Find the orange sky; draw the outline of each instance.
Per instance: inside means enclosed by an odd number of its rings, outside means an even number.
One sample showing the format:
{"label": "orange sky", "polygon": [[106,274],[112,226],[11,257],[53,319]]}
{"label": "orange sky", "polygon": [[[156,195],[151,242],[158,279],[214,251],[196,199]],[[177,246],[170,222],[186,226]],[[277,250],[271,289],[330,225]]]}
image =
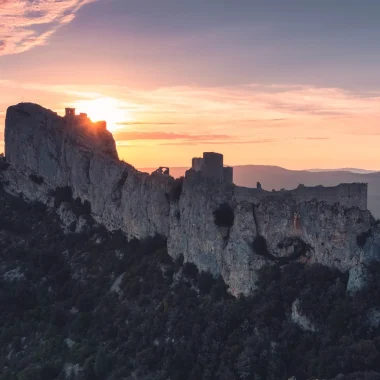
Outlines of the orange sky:
{"label": "orange sky", "polygon": [[[131,18],[127,34],[124,19],[118,16],[124,11],[128,14],[123,1],[64,0],[58,3],[48,0],[32,4],[25,0],[5,2],[0,7],[0,18],[5,21],[0,27],[0,152],[4,146],[3,129],[6,107],[22,101],[32,101],[63,115],[64,107],[76,107],[78,112],[87,112],[93,120],[105,119],[116,140],[120,158],[138,167],[173,166],[189,166],[192,157],[201,155],[203,151],[216,151],[225,154],[225,163],[230,165],[253,164],[276,165],[293,169],[357,167],[380,171],[380,156],[377,149],[380,144],[380,92],[375,85],[359,86],[355,82],[369,83],[365,62],[346,61],[338,55],[328,64],[319,61],[315,49],[309,51],[302,34],[292,30],[285,23],[283,33],[293,33],[293,45],[281,44],[281,36],[271,37],[282,24],[269,14],[261,26],[259,17],[254,25],[267,33],[266,40],[244,42],[243,37],[252,26],[250,21],[240,30],[247,9],[226,28],[218,28],[219,19],[201,23],[202,8],[187,25],[162,19],[163,15],[141,13],[138,20],[143,21],[142,27]],[[320,41],[327,61],[336,50],[328,38]],[[340,44],[342,52],[352,46]],[[316,33],[308,39],[323,38]],[[332,19],[331,26],[336,25],[337,19]],[[221,8],[219,17],[226,17]],[[314,61],[305,61],[314,54]],[[194,7],[204,7],[196,2]],[[297,50],[296,43],[303,47]],[[139,4],[134,2],[137,11]]]}
{"label": "orange sky", "polygon": [[[224,153],[226,163],[231,165],[246,164],[260,164],[277,165],[296,169],[318,167],[328,168],[341,167],[357,167],[373,169],[380,169],[378,150],[380,135],[378,128],[380,98],[376,96],[357,96],[339,89],[319,88],[303,86],[267,86],[251,85],[228,88],[172,87],[153,90],[138,90],[116,86],[47,86],[34,83],[20,83],[4,80],[0,85],[0,93],[5,94],[11,105],[25,99],[30,99],[62,114],[65,106],[77,107],[77,112],[87,112],[93,120],[106,119],[110,130],[114,133],[120,157],[138,167],[165,166],[188,166],[192,157],[200,155],[204,151],[216,151]],[[0,123],[4,123],[4,110],[0,115]]]}

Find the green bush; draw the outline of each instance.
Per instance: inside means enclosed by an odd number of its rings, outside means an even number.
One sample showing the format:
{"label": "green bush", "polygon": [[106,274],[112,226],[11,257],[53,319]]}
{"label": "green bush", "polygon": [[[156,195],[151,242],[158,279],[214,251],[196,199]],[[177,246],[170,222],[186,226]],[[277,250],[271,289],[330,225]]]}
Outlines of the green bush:
{"label": "green bush", "polygon": [[94,366],[94,372],[98,379],[104,379],[106,376],[109,370],[109,361],[105,350],[102,346],[98,351],[96,355]]}
{"label": "green bush", "polygon": [[182,193],[184,178],[185,177],[180,177],[175,180],[170,190],[169,195],[169,200],[172,202],[178,202]]}
{"label": "green bush", "polygon": [[[0,192],[0,219],[5,227],[21,222],[30,227],[22,233],[2,229],[0,243],[1,276],[0,281],[0,368],[0,380],[40,379],[64,378],[62,370],[64,363],[78,363],[84,370],[78,377],[93,380],[107,379],[120,380],[134,377],[139,379],[222,380],[259,379],[286,380],[293,376],[300,380],[320,378],[327,379],[354,379],[377,380],[380,373],[380,346],[379,327],[368,324],[370,314],[380,309],[380,262],[368,265],[368,285],[365,290],[351,295],[346,292],[348,274],[323,266],[297,263],[265,265],[259,272],[255,292],[249,297],[240,296],[236,298],[227,293],[227,287],[221,277],[214,279],[211,274],[198,271],[194,264],[183,263],[183,255],[174,261],[167,253],[166,240],[158,236],[141,241],[126,239],[122,232],[108,233],[104,228],[90,227],[88,232],[77,236],[65,235],[55,214]],[[291,321],[292,304],[298,298],[301,312],[317,326],[318,332],[305,331]],[[5,281],[3,273],[16,269],[25,276],[16,281]],[[254,245],[258,252],[269,254],[265,239],[258,237]],[[119,294],[111,289],[117,277],[124,273]],[[68,337],[76,342],[71,349],[64,343]],[[183,277],[177,275],[183,268]]]}
{"label": "green bush", "polygon": [[38,176],[34,174],[30,174],[29,177],[32,181],[38,185],[40,185],[44,183],[44,178],[40,176]]}
{"label": "green bush", "polygon": [[4,158],[0,158],[0,172],[5,171],[9,168],[10,164],[6,162],[6,159]]}
{"label": "green bush", "polygon": [[199,273],[197,280],[198,284],[198,287],[202,295],[203,294],[208,294],[210,291],[215,281],[211,273],[202,271],[203,272]]}
{"label": "green bush", "polygon": [[234,212],[231,206],[227,203],[222,203],[214,212],[214,221],[217,226],[222,227],[232,227],[234,223]]}
{"label": "green bush", "polygon": [[357,243],[359,247],[363,248],[367,241],[372,235],[372,231],[370,228],[370,230],[360,233],[357,237]]}
{"label": "green bush", "polygon": [[257,235],[254,240],[252,244],[252,247],[255,253],[261,256],[267,257],[271,255],[270,254],[267,246],[267,242],[265,238],[261,235]]}
{"label": "green bush", "polygon": [[57,187],[54,191],[50,192],[50,195],[54,197],[54,203],[56,208],[60,206],[62,204],[60,203],[68,202],[72,202],[73,200],[72,194],[72,190],[70,186],[65,186],[63,187]]}
{"label": "green bush", "polygon": [[198,270],[195,264],[194,263],[186,262],[183,267],[183,274],[188,277],[195,279],[196,278],[198,274]]}

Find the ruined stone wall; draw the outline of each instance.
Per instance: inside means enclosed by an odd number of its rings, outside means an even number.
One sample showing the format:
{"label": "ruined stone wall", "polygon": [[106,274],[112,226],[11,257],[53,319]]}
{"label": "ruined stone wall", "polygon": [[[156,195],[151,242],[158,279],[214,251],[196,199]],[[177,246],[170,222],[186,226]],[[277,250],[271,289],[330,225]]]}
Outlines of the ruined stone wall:
{"label": "ruined stone wall", "polygon": [[223,170],[223,181],[228,184],[233,184],[233,167],[224,167]]}
{"label": "ruined stone wall", "polygon": [[309,201],[313,199],[318,199],[329,204],[333,204],[338,203],[346,207],[358,207],[363,210],[367,210],[367,203],[368,185],[364,183],[353,183],[351,184],[343,184],[333,187],[328,187],[320,186],[312,187],[300,186],[296,189],[291,191],[299,202]]}
{"label": "ruined stone wall", "polygon": [[256,188],[251,188],[236,186],[234,189],[234,196],[236,201],[239,202],[245,201],[248,202],[254,202],[263,198],[270,196],[275,196],[280,193],[278,192],[273,192],[273,193],[265,190],[261,190]]}
{"label": "ruined stone wall", "polygon": [[292,190],[276,191],[271,192],[252,188],[238,187],[235,188],[235,200],[240,201],[257,202],[264,198],[271,198],[287,196],[295,199],[297,203],[307,202],[315,199],[321,202],[325,202],[330,205],[338,203],[342,206],[350,208],[351,207],[357,207],[363,210],[367,210],[367,184],[361,183],[355,183],[351,184],[343,184],[333,187],[326,187],[322,186],[312,187],[300,186],[296,189]]}
{"label": "ruined stone wall", "polygon": [[195,171],[202,171],[203,169],[203,158],[193,158],[192,161],[192,169]]}

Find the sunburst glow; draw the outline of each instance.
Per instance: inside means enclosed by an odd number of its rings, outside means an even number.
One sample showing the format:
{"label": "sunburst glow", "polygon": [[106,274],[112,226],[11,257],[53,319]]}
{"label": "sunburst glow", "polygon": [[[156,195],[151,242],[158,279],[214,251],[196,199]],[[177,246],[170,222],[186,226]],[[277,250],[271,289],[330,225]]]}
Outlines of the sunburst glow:
{"label": "sunburst glow", "polygon": [[119,129],[126,128],[119,124],[120,123],[130,122],[134,120],[133,119],[130,111],[125,108],[125,104],[114,98],[107,97],[88,100],[81,100],[77,101],[74,105],[78,113],[87,113],[89,118],[93,121],[103,121],[103,120],[107,122],[107,129],[113,133]]}

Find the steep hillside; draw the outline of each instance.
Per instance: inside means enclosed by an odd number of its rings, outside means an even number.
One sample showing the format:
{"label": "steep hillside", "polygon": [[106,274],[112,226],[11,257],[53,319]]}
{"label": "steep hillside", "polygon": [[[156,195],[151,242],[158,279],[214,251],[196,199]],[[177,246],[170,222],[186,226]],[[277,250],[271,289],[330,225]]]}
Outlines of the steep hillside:
{"label": "steep hillside", "polygon": [[[280,266],[264,267],[260,273],[257,292],[250,297],[233,298],[227,292],[223,281],[197,271],[194,265],[182,263],[180,258],[175,263],[167,253],[165,240],[158,237],[128,243],[121,232],[109,233],[87,214],[88,209],[65,197],[65,207],[72,210],[84,220],[81,233],[64,232],[57,214],[40,203],[27,203],[0,190],[0,347],[0,380],[104,379],[153,380],[227,380],[254,379],[285,380],[295,375],[298,380],[323,378],[379,380],[380,376],[380,301],[379,265],[372,264],[368,289],[351,296],[346,292],[347,275],[320,265],[305,266],[299,263]],[[60,205],[63,196],[55,194],[55,205]]]}

